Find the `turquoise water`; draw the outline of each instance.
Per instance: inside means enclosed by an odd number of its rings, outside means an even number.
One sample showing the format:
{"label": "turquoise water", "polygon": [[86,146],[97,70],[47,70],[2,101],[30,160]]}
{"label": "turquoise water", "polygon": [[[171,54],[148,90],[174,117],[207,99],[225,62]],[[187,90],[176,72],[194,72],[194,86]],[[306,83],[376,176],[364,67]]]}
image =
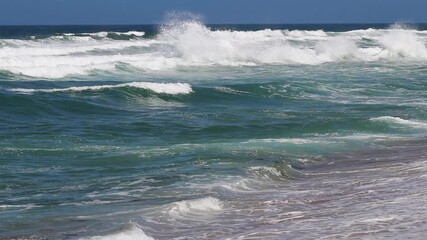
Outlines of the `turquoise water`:
{"label": "turquoise water", "polygon": [[425,147],[427,128],[427,31],[424,26],[387,25],[206,26],[196,21],[177,21],[160,26],[48,27],[0,27],[0,237],[55,239],[214,239],[353,238],[398,238],[408,235],[421,240],[425,233],[427,153]]}

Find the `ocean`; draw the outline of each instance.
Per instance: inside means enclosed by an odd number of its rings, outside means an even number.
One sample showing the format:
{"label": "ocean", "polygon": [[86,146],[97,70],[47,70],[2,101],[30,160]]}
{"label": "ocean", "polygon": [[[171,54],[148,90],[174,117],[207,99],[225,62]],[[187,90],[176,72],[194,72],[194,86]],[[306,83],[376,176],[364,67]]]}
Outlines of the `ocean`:
{"label": "ocean", "polygon": [[0,239],[403,239],[425,239],[427,231],[427,24],[267,25],[206,25],[196,20],[177,20],[158,25],[124,26],[0,26]]}

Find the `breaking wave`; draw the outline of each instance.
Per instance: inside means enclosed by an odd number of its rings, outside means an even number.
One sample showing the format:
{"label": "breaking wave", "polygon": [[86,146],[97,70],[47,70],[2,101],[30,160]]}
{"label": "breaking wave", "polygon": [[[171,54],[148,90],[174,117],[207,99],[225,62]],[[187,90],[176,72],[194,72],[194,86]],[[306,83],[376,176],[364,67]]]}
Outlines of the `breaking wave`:
{"label": "breaking wave", "polygon": [[181,216],[191,214],[202,214],[210,212],[214,212],[222,210],[223,204],[220,200],[212,197],[208,197],[204,198],[191,200],[186,200],[174,203],[169,206],[166,212],[173,216]]}
{"label": "breaking wave", "polygon": [[291,165],[285,164],[278,164],[274,166],[263,166],[253,167],[249,168],[249,172],[256,177],[267,181],[275,181],[289,179],[295,178],[304,174],[294,169]]}
{"label": "breaking wave", "polygon": [[415,128],[423,128],[427,129],[427,123],[425,122],[415,121],[411,120],[407,120],[397,117],[387,116],[383,116],[381,117],[373,118],[369,119],[372,121],[379,122],[384,122],[390,124],[398,125]]}
{"label": "breaking wave", "polygon": [[86,86],[81,86],[65,88],[41,89],[16,88],[8,89],[10,91],[25,93],[45,92],[49,93],[53,92],[84,91],[94,91],[106,89],[117,88],[129,87],[140,88],[152,91],[156,93],[165,94],[177,95],[178,94],[188,94],[193,91],[190,84],[184,83],[162,83],[140,82],[132,82],[130,83],[126,83],[114,85],[108,85]]}
{"label": "breaking wave", "polygon": [[369,61],[420,61],[425,62],[427,58],[427,31],[414,30],[400,25],[396,25],[389,29],[370,29],[341,32],[328,32],[321,30],[312,31],[300,30],[275,30],[267,29],[256,31],[218,30],[212,29],[195,20],[173,22],[163,25],[156,36],[149,38],[144,38],[144,32],[131,31],[124,32],[68,33],[43,39],[20,40],[16,39],[0,39],[0,71],[20,75],[43,78],[61,78],[72,75],[87,75],[95,70],[106,71],[116,71],[118,65],[127,65],[142,71],[158,71],[178,68],[212,66],[216,65],[229,66],[282,65],[296,64],[313,65],[328,63],[354,61],[364,62]]}
{"label": "breaking wave", "polygon": [[123,226],[120,230],[114,233],[108,235],[102,236],[96,236],[86,239],[87,240],[126,240],[130,239],[134,240],[153,240],[155,239],[151,237],[146,234],[145,233],[141,228],[141,227],[134,223],[128,223]]}
{"label": "breaking wave", "polygon": [[[60,35],[54,36],[49,37],[48,39],[60,39],[65,40],[84,41],[97,40],[104,39],[123,40],[127,40],[135,38],[140,38],[144,36],[145,36],[145,32],[139,31],[116,32],[114,32],[100,31],[102,32],[86,33],[65,33]],[[31,38],[36,39],[35,35]]]}

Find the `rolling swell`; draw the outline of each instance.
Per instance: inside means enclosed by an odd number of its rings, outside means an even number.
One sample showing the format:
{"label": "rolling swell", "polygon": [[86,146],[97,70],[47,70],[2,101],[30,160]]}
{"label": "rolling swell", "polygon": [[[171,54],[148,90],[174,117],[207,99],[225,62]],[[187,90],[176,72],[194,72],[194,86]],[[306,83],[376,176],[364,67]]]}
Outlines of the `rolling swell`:
{"label": "rolling swell", "polygon": [[18,119],[28,117],[39,117],[51,116],[49,118],[69,116],[72,118],[83,115],[107,115],[116,114],[120,115],[130,111],[137,111],[140,106],[153,107],[171,107],[174,101],[178,103],[181,98],[187,94],[191,94],[192,90],[190,84],[172,83],[156,83],[132,82],[131,83],[87,86],[75,86],[75,82],[73,87],[62,87],[46,89],[34,88],[19,88],[7,87],[0,90],[1,107],[5,114],[12,114],[12,118],[8,117],[10,122],[16,117]]}
{"label": "rolling swell", "polygon": [[[319,134],[330,137],[363,134],[410,134],[424,128],[421,122],[406,122],[402,119],[399,121],[416,128],[396,128],[391,125],[384,126],[381,122],[399,123],[396,118],[378,117],[375,109],[382,108],[385,115],[400,115],[399,111],[414,111],[412,106],[399,106],[402,102],[396,98],[396,102],[386,101],[373,104],[364,100],[373,93],[369,85],[362,88],[358,85],[357,96],[351,91],[338,87],[336,82],[323,82],[293,80],[285,84],[273,82],[211,86],[176,82],[170,83],[135,82],[121,83],[114,82],[98,85],[94,82],[66,82],[51,84],[31,84],[42,86],[37,88],[22,87],[21,83],[9,83],[4,87],[0,96],[3,100],[5,113],[10,113],[18,119],[24,116],[68,116],[72,119],[79,115],[91,117],[98,114],[104,116],[130,116],[119,129],[132,129],[136,128],[151,117],[156,117],[162,122],[168,121],[165,117],[171,117],[176,121],[170,127],[162,130],[170,133],[178,139],[180,134],[191,141],[201,136],[208,138],[218,137],[243,141],[255,138],[261,139],[306,138],[316,138]],[[382,94],[396,94],[395,89],[388,89],[386,85],[383,90],[377,89]],[[220,114],[206,112],[205,105],[209,105],[211,110]],[[174,108],[183,109],[177,112],[169,112]],[[415,119],[421,117],[421,113],[413,115]],[[321,105],[313,105],[313,101],[321,102]],[[157,116],[149,112],[154,110],[157,112]],[[406,96],[406,90],[402,93],[402,98]],[[344,85],[351,90],[348,82]],[[230,105],[234,112],[229,113]],[[368,97],[372,101],[375,97]],[[346,103],[339,99],[346,99]],[[7,121],[13,121],[13,117]]]}

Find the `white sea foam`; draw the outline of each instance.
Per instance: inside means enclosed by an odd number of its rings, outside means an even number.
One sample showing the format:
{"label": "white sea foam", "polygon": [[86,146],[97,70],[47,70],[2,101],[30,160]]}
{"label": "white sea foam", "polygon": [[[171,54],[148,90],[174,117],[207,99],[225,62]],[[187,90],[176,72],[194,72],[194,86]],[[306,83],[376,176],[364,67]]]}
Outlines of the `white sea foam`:
{"label": "white sea foam", "polygon": [[[322,30],[313,31],[301,30],[273,30],[267,29],[256,31],[213,30],[195,20],[172,22],[164,25],[157,36],[150,39],[138,38],[122,41],[118,41],[108,38],[108,34],[142,37],[144,32],[131,31],[127,32],[106,32],[75,34],[70,33],[45,39],[35,39],[27,40],[5,39],[0,40],[0,71],[8,71],[12,73],[34,77],[55,78],[61,78],[71,75],[86,75],[95,70],[110,71],[115,72],[117,65],[125,64],[146,71],[161,71],[183,67],[208,66],[216,65],[231,66],[249,66],[271,64],[279,65],[296,64],[305,64],[314,65],[331,62],[356,61],[427,61],[427,32],[408,29],[397,26],[390,29],[370,29],[345,32],[326,32]],[[370,41],[367,45],[366,38]]]}
{"label": "white sea foam", "polygon": [[0,210],[6,210],[10,209],[17,210],[17,209],[22,210],[27,210],[37,207],[41,207],[34,204],[23,204],[21,205],[0,205]]}
{"label": "white sea foam", "polygon": [[244,143],[282,143],[301,144],[308,144],[327,143],[317,139],[310,139],[292,138],[268,138],[266,139],[253,139],[246,142]]}
{"label": "white sea foam", "polygon": [[427,59],[427,53],[426,42],[422,39],[415,33],[402,30],[395,30],[397,31],[390,32],[381,37],[379,41],[385,48],[388,52],[389,57],[393,58],[394,57],[407,57],[417,59],[423,59],[421,60]]}
{"label": "white sea foam", "polygon": [[223,209],[223,203],[218,199],[211,197],[207,197],[205,198],[190,200],[186,200],[178,202],[176,202],[172,204],[168,207],[166,212],[174,216],[180,216],[190,214],[204,214],[210,212],[214,212],[219,211]]}
{"label": "white sea foam", "polygon": [[129,31],[127,32],[105,32],[89,33],[85,33],[82,35],[86,35],[100,37],[106,37],[110,34],[120,35],[133,36],[141,37],[145,35],[145,32],[133,31]]}
{"label": "white sea foam", "polygon": [[253,191],[254,189],[252,185],[253,185],[254,180],[248,179],[243,179],[231,184],[230,183],[226,184],[222,184],[220,187],[227,189],[234,192],[244,192]]}
{"label": "white sea foam", "polygon": [[116,34],[131,35],[138,36],[136,37],[141,37],[145,35],[145,32],[131,31],[127,31],[129,32],[121,33],[117,33],[116,31]]}
{"label": "white sea foam", "polygon": [[269,166],[265,166],[251,167],[247,171],[256,177],[264,180],[271,181],[273,181],[282,180],[286,178],[292,178],[298,175],[302,175],[304,174],[292,168],[292,166],[288,164],[281,164],[273,167]]}
{"label": "white sea foam", "polygon": [[153,240],[155,239],[151,237],[146,234],[141,228],[141,227],[134,223],[129,223],[124,225],[120,231],[108,235],[102,236],[96,236],[86,239],[89,240]]}
{"label": "white sea foam", "polygon": [[[19,60],[13,57],[33,57],[48,56],[52,57],[57,56],[65,56],[86,53],[92,51],[101,51],[124,50],[131,47],[149,47],[155,40],[122,41],[94,41],[87,43],[64,42],[58,41],[21,42],[22,41],[14,43],[20,46],[19,47],[13,46],[6,46],[0,49],[0,57],[6,58],[13,63],[13,60]],[[7,63],[5,60],[3,64]]]}
{"label": "white sea foam", "polygon": [[415,121],[411,120],[407,120],[397,117],[387,116],[383,116],[381,117],[373,118],[369,119],[372,121],[381,122],[385,122],[387,123],[401,125],[409,127],[418,128],[427,128],[427,123],[425,122]]}
{"label": "white sea foam", "polygon": [[284,30],[283,33],[288,39],[297,40],[322,40],[327,38],[329,36],[328,35],[325,31],[321,30],[312,31],[300,30],[294,30],[290,31],[288,30]]}
{"label": "white sea foam", "polygon": [[130,87],[146,89],[157,93],[174,95],[181,94],[188,94],[193,91],[190,84],[184,83],[162,83],[140,82],[130,82],[132,83],[127,83],[112,85],[83,86],[65,88],[43,89],[12,88],[8,90],[12,91],[24,93],[45,92],[53,92],[84,91],[90,91],[88,90],[94,91],[98,90],[115,88]]}
{"label": "white sea foam", "polygon": [[260,166],[258,167],[253,167],[249,168],[249,172],[253,173],[253,174],[266,180],[271,180],[279,178],[282,178],[283,176],[282,172],[278,169],[273,167],[264,166]]}
{"label": "white sea foam", "polygon": [[121,201],[107,201],[97,200],[98,199],[91,201],[80,202],[66,203],[62,203],[59,205],[64,206],[70,206],[68,205],[75,206],[90,206],[101,205],[114,203],[123,202]]}
{"label": "white sea foam", "polygon": [[249,92],[237,90],[227,87],[222,87],[223,86],[219,87],[215,87],[216,90],[224,93],[233,94],[249,94]]}
{"label": "white sea foam", "polygon": [[343,60],[346,58],[356,57],[363,58],[362,52],[359,52],[356,43],[350,39],[342,37],[338,38],[331,38],[327,40],[318,42],[315,47],[316,50],[319,55],[324,57],[325,61],[331,62],[334,61]]}
{"label": "white sea foam", "polygon": [[401,140],[406,138],[404,136],[385,134],[351,134],[353,135],[337,136],[332,137],[333,139],[342,140],[355,140],[359,141],[364,140],[370,140],[379,141],[395,139],[399,139]]}
{"label": "white sea foam", "polygon": [[[77,35],[81,36],[90,36],[94,37],[105,38],[110,34],[121,35],[132,36],[141,37],[145,35],[145,32],[139,31],[118,32],[112,32],[100,31],[102,32],[88,33],[81,33]],[[72,37],[76,36],[76,34],[72,33],[66,33],[61,36],[72,36]],[[60,36],[55,36],[58,37],[62,37]]]}

